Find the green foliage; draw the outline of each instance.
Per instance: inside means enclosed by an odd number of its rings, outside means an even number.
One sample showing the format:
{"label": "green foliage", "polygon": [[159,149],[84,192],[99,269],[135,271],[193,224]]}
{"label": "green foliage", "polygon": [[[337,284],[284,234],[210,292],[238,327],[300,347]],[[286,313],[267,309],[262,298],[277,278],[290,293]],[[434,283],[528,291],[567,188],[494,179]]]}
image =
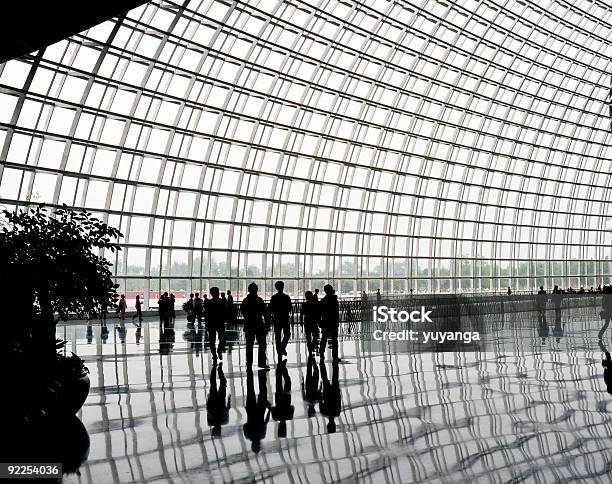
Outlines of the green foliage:
{"label": "green foliage", "polygon": [[45,319],[57,314],[60,319],[66,320],[70,314],[82,315],[86,314],[97,315],[115,306],[116,288],[110,269],[111,265],[99,252],[120,250],[116,240],[123,234],[84,211],[73,211],[65,206],[52,212],[44,208],[35,208],[11,212],[4,210],[3,215],[7,222],[0,237],[0,257],[6,276],[28,281],[33,303],[33,313],[41,315]]}

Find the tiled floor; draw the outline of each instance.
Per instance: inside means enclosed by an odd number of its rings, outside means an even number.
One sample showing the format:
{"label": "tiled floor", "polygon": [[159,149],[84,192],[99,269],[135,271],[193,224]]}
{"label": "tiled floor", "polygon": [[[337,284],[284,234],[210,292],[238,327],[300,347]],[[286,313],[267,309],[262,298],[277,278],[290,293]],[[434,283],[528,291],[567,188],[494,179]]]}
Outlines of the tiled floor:
{"label": "tiled floor", "polygon": [[[599,340],[599,307],[595,306],[564,310],[556,323],[554,311],[549,311],[547,325],[539,324],[535,312],[482,315],[477,320],[483,337],[479,345],[440,352],[415,348],[404,342],[384,343],[372,340],[372,324],[343,324],[340,349],[342,364],[320,367],[318,358],[309,362],[301,329],[297,325],[288,348],[287,366],[276,364],[270,332],[268,350],[271,371],[247,373],[242,330],[229,331],[230,348],[222,363],[223,377],[214,368],[203,334],[186,328],[186,321],[176,320],[173,344],[167,334],[160,339],[159,323],[146,320],[139,331],[132,323],[109,322],[104,330],[100,323],[60,327],[58,333],[70,341],[69,348],[87,361],[93,388],[79,416],[90,435],[90,455],[77,474],[66,476],[65,482],[244,482],[259,481],[285,483],[353,481],[380,482],[552,482],[587,479],[591,482],[609,482],[612,457],[612,396],[606,391],[602,365],[603,351],[611,346],[612,327]],[[317,389],[322,388],[323,402],[317,402]],[[222,382],[226,378],[225,396]]]}

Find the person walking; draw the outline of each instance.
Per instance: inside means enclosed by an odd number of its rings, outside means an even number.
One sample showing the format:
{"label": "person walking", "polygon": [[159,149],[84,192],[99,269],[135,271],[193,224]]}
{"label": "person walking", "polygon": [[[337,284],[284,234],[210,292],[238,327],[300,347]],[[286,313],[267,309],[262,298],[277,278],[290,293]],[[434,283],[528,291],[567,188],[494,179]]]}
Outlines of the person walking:
{"label": "person walking", "polygon": [[194,305],[194,295],[195,294],[191,293],[188,300],[183,304],[183,309],[186,313],[187,317],[187,326],[189,327],[193,327],[194,325],[195,320]]}
{"label": "person walking", "polygon": [[328,340],[331,341],[333,362],[339,362],[338,351],[339,308],[338,298],[332,286],[328,283],[324,288],[325,296],[320,302],[321,325],[322,333],[319,354],[321,361],[325,359],[326,348]]}
{"label": "person walking", "polygon": [[120,298],[119,305],[119,316],[122,321],[125,319],[125,315],[127,307],[127,303],[124,294],[122,294]]}
{"label": "person walking", "polygon": [[290,336],[290,315],[292,308],[290,297],[284,293],[284,281],[276,281],[275,286],[277,293],[272,296],[268,306],[273,318],[276,348],[280,360],[287,355],[286,349]]}
{"label": "person walking", "polygon": [[176,318],[175,303],[175,296],[172,292],[169,297],[168,308],[169,306],[169,318],[170,318],[172,322],[174,322]]}
{"label": "person walking", "polygon": [[301,317],[304,324],[308,353],[312,354],[317,347],[318,331],[318,327],[320,320],[319,302],[315,298],[311,291],[305,291],[305,299],[301,309]]}
{"label": "person walking", "polygon": [[546,308],[548,301],[548,295],[546,291],[543,286],[540,286],[539,290],[536,297],[536,303],[538,314],[538,319],[541,324],[546,324]]}
{"label": "person walking", "polygon": [[230,290],[229,289],[226,291],[227,295],[228,317],[228,322],[231,323],[235,320],[235,314],[234,299]]}
{"label": "person walking", "polygon": [[221,292],[221,299],[223,303],[225,310],[224,316],[225,318],[225,322],[227,322],[228,318],[228,312],[229,314],[228,308],[226,294],[225,292]]}
{"label": "person walking", "polygon": [[169,326],[170,310],[170,300],[167,292],[164,292],[158,301],[158,309],[161,323],[163,327]]}
{"label": "person walking", "polygon": [[258,366],[264,370],[270,370],[267,364],[266,351],[266,341],[269,323],[269,317],[267,308],[262,298],[258,296],[258,286],[253,282],[248,287],[248,294],[241,303],[240,310],[244,318],[244,329],[246,341],[246,359],[247,367],[251,368],[253,361],[253,348],[255,340],[257,340],[258,346]]}
{"label": "person walking", "polygon": [[194,315],[198,325],[201,325],[203,316],[204,316],[204,305],[203,301],[200,297],[200,295],[197,291],[195,294],[194,303]]}
{"label": "person walking", "polygon": [[135,306],[136,314],[133,315],[132,320],[132,321],[137,317],[139,318],[139,322],[143,322],[142,309],[142,304],[139,295],[136,295]]}
{"label": "person walking", "polygon": [[[225,349],[226,337],[225,330],[226,306],[220,296],[218,287],[211,287],[210,292],[211,298],[208,300],[206,310],[206,327],[209,338],[210,351],[213,356],[213,363],[218,359],[222,359],[222,354]],[[219,338],[219,343],[217,348],[215,347],[217,334]]]}

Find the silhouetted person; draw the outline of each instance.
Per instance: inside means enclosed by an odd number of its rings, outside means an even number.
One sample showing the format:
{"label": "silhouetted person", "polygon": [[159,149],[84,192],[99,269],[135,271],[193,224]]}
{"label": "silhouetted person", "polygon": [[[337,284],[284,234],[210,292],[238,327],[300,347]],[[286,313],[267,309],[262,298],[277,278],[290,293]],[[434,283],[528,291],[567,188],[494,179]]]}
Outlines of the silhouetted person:
{"label": "silhouetted person", "polygon": [[255,283],[251,283],[248,287],[248,294],[243,300],[240,307],[244,320],[244,327],[246,343],[246,354],[247,366],[251,366],[253,362],[253,347],[255,339],[257,339],[258,347],[258,366],[263,369],[269,369],[266,360],[266,342],[269,320],[268,312],[265,304],[262,298],[257,295],[258,287]]}
{"label": "silhouetted person", "polygon": [[612,358],[609,352],[607,350],[605,353],[605,358],[602,362],[602,366],[604,367],[604,371],[603,376],[606,387],[607,392],[612,395]]}
{"label": "silhouetted person", "polygon": [[[604,321],[604,324],[600,330],[598,336],[598,343],[601,350],[604,354],[606,358],[602,360],[602,365],[604,369],[603,376],[607,392],[612,394],[612,358],[603,341],[603,337],[610,323],[610,312],[607,311],[606,306],[608,303],[602,300],[602,307],[601,316]],[[612,286],[604,285],[602,292],[603,296],[608,295],[612,296]]]}
{"label": "silhouetted person", "polygon": [[607,325],[612,317],[612,285],[604,285],[602,292],[602,305],[601,318],[605,320]]}
{"label": "silhouetted person", "polygon": [[548,300],[548,295],[546,291],[541,285],[540,289],[537,294],[536,299],[536,305],[538,313],[538,321],[541,323],[546,321],[546,308]]}
{"label": "silhouetted person", "polygon": [[331,340],[332,348],[332,356],[335,361],[339,361],[338,354],[338,339],[339,317],[339,305],[337,296],[332,286],[328,284],[324,288],[325,296],[320,302],[321,325],[322,333],[319,354],[322,361],[325,357],[325,353],[328,340]]}
{"label": "silhouetted person", "polygon": [[314,355],[309,355],[307,363],[307,368],[306,377],[302,384],[302,394],[304,402],[308,405],[308,417],[313,417],[316,413],[315,405],[321,401],[321,390],[319,384],[320,378],[319,369]]}
{"label": "silhouetted person", "polygon": [[[217,361],[217,357],[222,360],[222,353],[225,349],[226,337],[225,331],[226,305],[219,296],[219,287],[212,287],[210,290],[211,299],[208,300],[206,308],[206,328],[208,333],[210,349],[213,356],[213,361]],[[217,334],[219,338],[219,343],[218,348],[215,348]]]}
{"label": "silhouetted person", "polygon": [[247,368],[247,394],[245,408],[247,416],[247,420],[243,427],[244,435],[252,442],[251,449],[257,454],[261,449],[261,440],[264,439],[267,431],[267,426],[270,416],[270,403],[267,396],[266,372],[258,372],[259,389],[259,393],[257,397],[255,395],[253,372],[251,368]]}
{"label": "silhouetted person", "polygon": [[280,360],[283,355],[287,355],[286,347],[290,338],[290,315],[292,308],[290,297],[284,293],[284,281],[276,281],[275,286],[277,293],[272,296],[269,303],[269,309],[273,317],[275,338],[276,344],[276,349]]}
{"label": "silhouetted person", "polygon": [[376,296],[377,306],[379,306],[381,305],[382,297],[380,291],[380,289],[377,289]]}
{"label": "silhouetted person", "polygon": [[195,294],[191,293],[188,300],[184,303],[183,308],[186,313],[187,317],[188,327],[193,326],[195,321],[195,308],[194,295]]}
{"label": "silhouetted person", "polygon": [[336,427],[335,418],[339,416],[341,412],[341,393],[339,383],[339,370],[337,361],[332,363],[332,379],[330,383],[327,373],[327,369],[325,364],[321,364],[322,390],[322,399],[320,405],[320,412],[329,419],[327,426],[328,433],[336,433]]}
{"label": "silhouetted person", "polygon": [[231,290],[227,289],[227,295],[228,317],[228,322],[232,323],[235,319],[234,299],[232,295]]}
{"label": "silhouetted person", "polygon": [[[221,436],[221,426],[229,422],[229,410],[231,407],[231,397],[227,395],[227,381],[224,375],[221,365],[213,365],[210,377],[210,388],[207,403],[207,419],[209,427],[212,427],[211,433],[213,437],[217,437]],[[219,387],[217,387],[217,372],[219,377]]]}
{"label": "silhouetted person", "polygon": [[204,301],[200,298],[200,294],[196,292],[195,294],[194,303],[194,313],[195,319],[199,325],[202,323],[202,319],[204,315]]}
{"label": "silhouetted person", "polygon": [[361,298],[361,320],[364,321],[367,319],[369,312],[369,305],[368,296],[366,292],[367,291],[362,291]]}
{"label": "silhouetted person", "polygon": [[144,321],[143,320],[142,311],[142,304],[139,295],[136,295],[135,306],[136,314],[133,315],[132,320],[132,321],[137,317],[138,317],[140,322]]}
{"label": "silhouetted person", "polygon": [[318,303],[319,300],[319,289],[317,288],[315,288],[314,292],[314,296],[316,299]]}
{"label": "silhouetted person", "polygon": [[305,291],[305,300],[302,305],[301,312],[302,320],[304,324],[304,329],[306,337],[308,353],[313,353],[315,350],[316,344],[318,337],[318,327],[320,320],[319,302],[316,299],[311,291]]}
{"label": "silhouetted person", "polygon": [[123,320],[125,319],[125,315],[127,308],[127,302],[123,293],[120,298],[118,306],[120,319]]}
{"label": "silhouetted person", "polygon": [[170,300],[167,292],[164,292],[158,301],[158,309],[161,323],[164,327],[169,325],[170,317]]}
{"label": "silhouetted person", "polygon": [[275,406],[271,408],[271,413],[274,420],[279,422],[278,429],[278,438],[285,438],[287,435],[287,429],[286,420],[293,420],[294,412],[294,407],[291,403],[291,380],[288,373],[287,366],[287,359],[277,364],[276,373]]}
{"label": "silhouetted person", "polygon": [[175,297],[173,293],[171,293],[169,297],[169,303],[168,301],[169,311],[169,318],[174,322],[176,318],[175,303]]}
{"label": "silhouetted person", "polygon": [[507,291],[507,295],[511,295],[512,293],[511,287],[509,286],[508,285]]}

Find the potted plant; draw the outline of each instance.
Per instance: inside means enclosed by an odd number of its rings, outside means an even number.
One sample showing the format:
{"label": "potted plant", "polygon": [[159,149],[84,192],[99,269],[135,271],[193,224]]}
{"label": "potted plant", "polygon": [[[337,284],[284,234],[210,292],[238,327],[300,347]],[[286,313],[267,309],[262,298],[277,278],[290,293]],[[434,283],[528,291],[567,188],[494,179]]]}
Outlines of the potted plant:
{"label": "potted plant", "polygon": [[66,343],[56,339],[56,324],[74,315],[92,317],[106,314],[110,308],[116,307],[116,287],[110,270],[111,264],[104,256],[105,252],[119,250],[117,242],[122,233],[85,211],[74,211],[64,206],[54,211],[42,207],[2,212],[3,226],[0,232],[0,294],[4,295],[4,335],[0,341],[0,362],[5,374],[5,397],[0,405],[12,415],[15,423],[27,423],[50,414],[75,414],[83,404],[89,391],[88,371],[79,357],[74,355],[67,357],[60,351]]}

